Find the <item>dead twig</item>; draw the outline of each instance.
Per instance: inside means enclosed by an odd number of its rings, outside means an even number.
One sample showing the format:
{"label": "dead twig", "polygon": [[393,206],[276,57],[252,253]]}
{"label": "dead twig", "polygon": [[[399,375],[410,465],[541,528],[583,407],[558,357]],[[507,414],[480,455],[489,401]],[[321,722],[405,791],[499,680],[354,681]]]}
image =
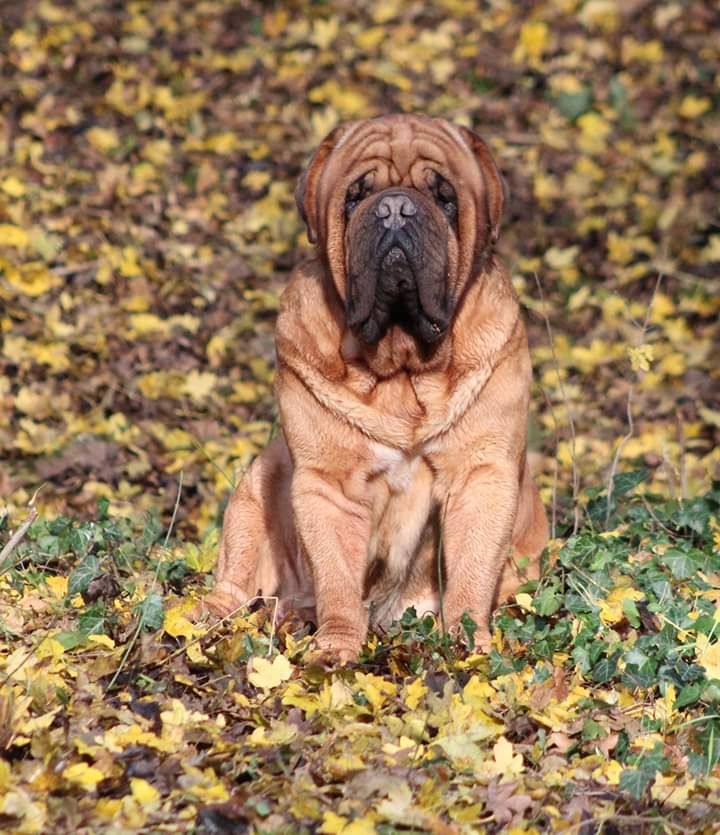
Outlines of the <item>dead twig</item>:
{"label": "dead twig", "polygon": [[[614,481],[622,452],[628,441],[634,436],[633,401],[637,379],[637,374],[629,386],[626,408],[628,431],[622,439],[615,452],[607,480],[607,496],[605,520],[605,526],[607,529],[612,512],[612,500],[614,488]],[[663,279],[663,274],[659,274],[650,300],[647,308],[640,335],[640,345],[643,342],[648,328],[653,306],[660,286]]]}
{"label": "dead twig", "polygon": [[273,619],[271,626],[270,645],[268,649],[268,656],[270,656],[272,651],[272,642],[274,638],[275,626],[279,603],[279,598],[276,596],[268,596],[258,595],[248,599],[248,600],[238,606],[229,613],[208,627],[208,629],[200,635],[187,642],[165,658],[150,665],[155,666],[166,663],[186,651],[191,646],[206,638],[224,624],[235,617],[242,610],[248,608],[254,603],[259,600],[266,601],[273,601],[274,605]]}
{"label": "dead twig", "polygon": [[686,438],[681,415],[678,410],[675,412],[676,430],[676,434],[679,451],[678,470],[680,486],[680,501],[681,505],[687,498],[688,494],[687,486],[686,446]]}
{"label": "dead twig", "polygon": [[580,489],[580,480],[576,457],[576,443],[577,439],[575,423],[569,399],[566,392],[560,371],[560,367],[555,345],[554,337],[551,325],[545,309],[545,299],[541,283],[538,274],[534,273],[535,280],[541,304],[541,315],[545,323],[553,361],[558,378],[558,384],[561,396],[567,410],[571,441],[572,491],[574,520],[573,527],[573,535],[577,533],[579,527],[581,510],[578,501]]}
{"label": "dead twig", "polygon": [[38,517],[38,511],[33,508],[20,526],[16,530],[5,545],[0,553],[0,575],[10,568],[9,561],[11,556],[15,549],[22,540],[30,527]]}
{"label": "dead twig", "polygon": [[67,265],[63,267],[56,268],[52,271],[57,277],[67,277],[85,272],[95,271],[101,263],[97,260],[89,262],[85,262],[80,264],[71,265]]}
{"label": "dead twig", "polygon": [[0,552],[0,574],[5,573],[11,566],[9,561],[13,553],[39,515],[35,505],[36,500],[41,490],[45,487],[44,482],[36,490],[28,503],[28,507],[30,511],[27,517],[12,535],[8,541]]}
{"label": "dead twig", "polygon": [[[146,607],[141,609],[137,625],[126,648],[119,665],[106,688],[106,693],[111,690],[121,673],[138,639],[145,622]],[[164,543],[166,549],[173,529],[181,497],[183,482],[183,471],[181,470],[179,475],[178,488],[173,512]],[[146,595],[145,600],[153,593],[157,583],[162,560],[158,560],[148,594]]]}

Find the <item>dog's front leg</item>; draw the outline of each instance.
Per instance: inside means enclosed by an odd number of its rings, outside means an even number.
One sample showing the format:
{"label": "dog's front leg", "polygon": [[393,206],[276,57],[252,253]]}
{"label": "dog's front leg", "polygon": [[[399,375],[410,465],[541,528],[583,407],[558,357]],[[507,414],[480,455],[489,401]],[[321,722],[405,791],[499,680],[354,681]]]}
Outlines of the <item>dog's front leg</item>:
{"label": "dog's front leg", "polygon": [[325,660],[343,663],[356,659],[366,636],[368,625],[368,611],[363,599],[363,584],[366,569],[372,510],[359,496],[355,496],[349,485],[329,478],[321,470],[301,466],[296,468],[293,479],[292,498],[297,536],[312,573],[319,629],[315,640]]}
{"label": "dog's front leg", "polygon": [[495,592],[508,556],[518,500],[518,465],[513,461],[482,464],[455,477],[447,497],[443,518],[443,551],[445,586],[442,596],[443,613],[448,624],[455,628],[466,611],[477,625],[475,641],[477,648],[487,652],[490,646],[489,624]]}

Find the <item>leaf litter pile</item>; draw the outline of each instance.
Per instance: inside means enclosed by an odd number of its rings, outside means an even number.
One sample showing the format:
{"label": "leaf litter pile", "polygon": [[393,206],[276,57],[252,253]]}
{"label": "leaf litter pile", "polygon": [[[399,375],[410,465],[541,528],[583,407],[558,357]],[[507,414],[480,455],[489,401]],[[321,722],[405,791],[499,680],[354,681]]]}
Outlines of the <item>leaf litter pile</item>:
{"label": "leaf litter pile", "polygon": [[[720,821],[720,291],[718,11],[714,3],[595,0],[526,4],[500,0],[480,9],[468,0],[363,3],[133,2],[29,2],[4,5],[0,21],[0,497],[0,830],[11,832],[401,833],[540,832],[716,832]],[[447,641],[433,620],[410,611],[386,634],[371,636],[358,665],[330,671],[305,662],[311,628],[267,599],[212,628],[189,619],[194,600],[211,584],[222,505],[237,476],[275,431],[272,331],[279,292],[307,245],[293,201],[294,183],[309,152],[337,122],[393,110],[420,111],[473,126],[489,139],[512,194],[500,247],[527,313],[535,373],[531,446],[553,529],[546,574],[495,615],[493,652],[481,657]]]}

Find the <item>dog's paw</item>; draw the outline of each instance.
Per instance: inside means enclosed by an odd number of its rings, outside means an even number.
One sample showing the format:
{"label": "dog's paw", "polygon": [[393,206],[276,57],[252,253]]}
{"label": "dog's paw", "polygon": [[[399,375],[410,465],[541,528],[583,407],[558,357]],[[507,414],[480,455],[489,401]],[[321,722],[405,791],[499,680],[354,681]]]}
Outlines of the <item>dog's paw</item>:
{"label": "dog's paw", "polygon": [[322,634],[318,633],[315,640],[315,649],[311,650],[305,657],[306,661],[329,668],[343,666],[349,663],[357,662],[362,646],[362,640],[358,638],[351,638],[345,635]]}
{"label": "dog's paw", "polygon": [[321,666],[329,670],[344,666],[348,664],[357,662],[359,655],[359,649],[327,647],[319,647],[319,646],[305,654],[304,661],[308,664]]}
{"label": "dog's paw", "polygon": [[[469,649],[473,652],[479,654],[488,654],[492,647],[492,636],[488,627],[477,626],[474,636],[473,645]],[[461,624],[457,623],[450,628],[449,633],[454,642],[467,644],[467,634]]]}
{"label": "dog's paw", "polygon": [[234,584],[220,583],[212,592],[201,599],[195,609],[189,614],[194,621],[209,615],[211,619],[221,619],[231,614],[246,605],[251,598],[239,587]]}
{"label": "dog's paw", "polygon": [[474,651],[479,654],[489,654],[492,647],[492,635],[487,627],[484,628],[478,627],[474,637]]}

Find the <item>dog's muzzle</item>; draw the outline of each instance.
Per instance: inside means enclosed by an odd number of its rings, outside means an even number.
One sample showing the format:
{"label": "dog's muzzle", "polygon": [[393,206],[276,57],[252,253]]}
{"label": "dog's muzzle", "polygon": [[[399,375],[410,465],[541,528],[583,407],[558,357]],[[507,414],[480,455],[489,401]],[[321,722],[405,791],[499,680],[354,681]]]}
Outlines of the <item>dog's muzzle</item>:
{"label": "dog's muzzle", "polygon": [[393,189],[380,193],[365,206],[358,209],[349,226],[349,270],[348,323],[363,342],[370,343],[378,342],[392,324],[398,324],[426,344],[437,342],[447,331],[450,321],[447,298],[446,275],[448,226],[428,209],[423,195],[410,189]]}

